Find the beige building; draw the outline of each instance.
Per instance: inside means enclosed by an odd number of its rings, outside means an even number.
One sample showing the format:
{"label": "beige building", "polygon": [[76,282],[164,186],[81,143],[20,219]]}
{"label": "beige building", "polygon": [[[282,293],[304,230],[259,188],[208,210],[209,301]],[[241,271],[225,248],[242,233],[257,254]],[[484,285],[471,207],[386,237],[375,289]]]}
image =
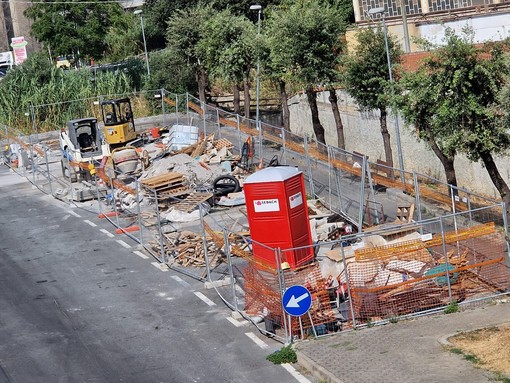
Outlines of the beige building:
{"label": "beige building", "polygon": [[[458,32],[466,26],[472,27],[475,32],[475,42],[497,41],[510,37],[510,1],[492,0],[353,0],[356,24],[360,27],[372,26],[376,23],[380,22],[382,14],[372,12],[378,8],[384,8],[384,17],[390,34],[398,38],[404,51],[408,46],[410,53],[421,49],[415,42],[415,37],[424,38],[432,42],[440,44],[446,28],[451,27]],[[348,32],[348,41],[352,42],[354,38],[355,28]]]}

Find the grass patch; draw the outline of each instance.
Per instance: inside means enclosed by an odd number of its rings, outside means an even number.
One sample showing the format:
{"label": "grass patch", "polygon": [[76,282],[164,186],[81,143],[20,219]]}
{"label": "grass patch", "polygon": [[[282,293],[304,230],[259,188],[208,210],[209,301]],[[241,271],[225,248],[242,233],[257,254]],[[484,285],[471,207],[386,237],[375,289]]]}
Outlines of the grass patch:
{"label": "grass patch", "polygon": [[494,379],[496,381],[504,383],[510,383],[510,378],[500,373],[496,373]]}
{"label": "grass patch", "polygon": [[450,348],[449,351],[454,354],[461,355],[462,355],[464,359],[471,362],[475,364],[483,364],[483,362],[477,357],[475,355],[466,353],[462,350],[458,348]]}
{"label": "grass patch", "polygon": [[296,352],[292,349],[290,345],[288,346],[283,347],[279,350],[274,352],[265,358],[275,364],[292,363],[296,363],[297,361],[297,356]]}
{"label": "grass patch", "polygon": [[444,310],[445,315],[446,314],[450,314],[458,312],[460,309],[458,302],[455,300],[456,301],[452,301]]}

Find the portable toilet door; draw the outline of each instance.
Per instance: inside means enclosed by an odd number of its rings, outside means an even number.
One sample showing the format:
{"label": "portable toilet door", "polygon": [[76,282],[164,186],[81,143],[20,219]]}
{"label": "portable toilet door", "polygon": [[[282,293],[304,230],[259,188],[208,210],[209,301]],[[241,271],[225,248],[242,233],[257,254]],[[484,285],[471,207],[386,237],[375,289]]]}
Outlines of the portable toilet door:
{"label": "portable toilet door", "polygon": [[265,168],[247,177],[243,184],[254,257],[259,262],[276,269],[275,248],[288,249],[302,247],[303,248],[284,252],[282,262],[287,261],[292,268],[308,263],[314,256],[312,245],[312,239],[309,221],[303,173],[294,167],[281,166]]}

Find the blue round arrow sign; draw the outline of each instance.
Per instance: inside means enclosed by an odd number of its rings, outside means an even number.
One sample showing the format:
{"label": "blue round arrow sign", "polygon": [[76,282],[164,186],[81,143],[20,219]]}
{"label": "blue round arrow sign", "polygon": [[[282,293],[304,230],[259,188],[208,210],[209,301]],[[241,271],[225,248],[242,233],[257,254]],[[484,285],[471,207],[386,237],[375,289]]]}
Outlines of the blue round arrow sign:
{"label": "blue round arrow sign", "polygon": [[301,285],[295,285],[288,288],[284,293],[282,298],[283,308],[289,315],[294,316],[300,316],[306,313],[310,309],[312,302],[312,298],[310,293],[307,288]]}

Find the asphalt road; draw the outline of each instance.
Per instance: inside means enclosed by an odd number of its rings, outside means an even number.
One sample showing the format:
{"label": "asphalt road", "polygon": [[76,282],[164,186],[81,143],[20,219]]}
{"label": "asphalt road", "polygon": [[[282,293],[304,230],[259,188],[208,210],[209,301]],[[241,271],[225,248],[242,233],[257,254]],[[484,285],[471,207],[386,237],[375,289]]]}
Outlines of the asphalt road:
{"label": "asphalt road", "polygon": [[138,382],[296,382],[296,377],[286,369],[266,361],[266,356],[283,345],[259,334],[253,326],[227,319],[231,314],[213,292],[203,289],[203,284],[169,270],[163,271],[149,258],[145,259],[136,252],[136,245],[125,236],[112,237],[113,227],[97,218],[97,214],[75,208],[44,194],[4,165],[0,166],[0,382]]}

